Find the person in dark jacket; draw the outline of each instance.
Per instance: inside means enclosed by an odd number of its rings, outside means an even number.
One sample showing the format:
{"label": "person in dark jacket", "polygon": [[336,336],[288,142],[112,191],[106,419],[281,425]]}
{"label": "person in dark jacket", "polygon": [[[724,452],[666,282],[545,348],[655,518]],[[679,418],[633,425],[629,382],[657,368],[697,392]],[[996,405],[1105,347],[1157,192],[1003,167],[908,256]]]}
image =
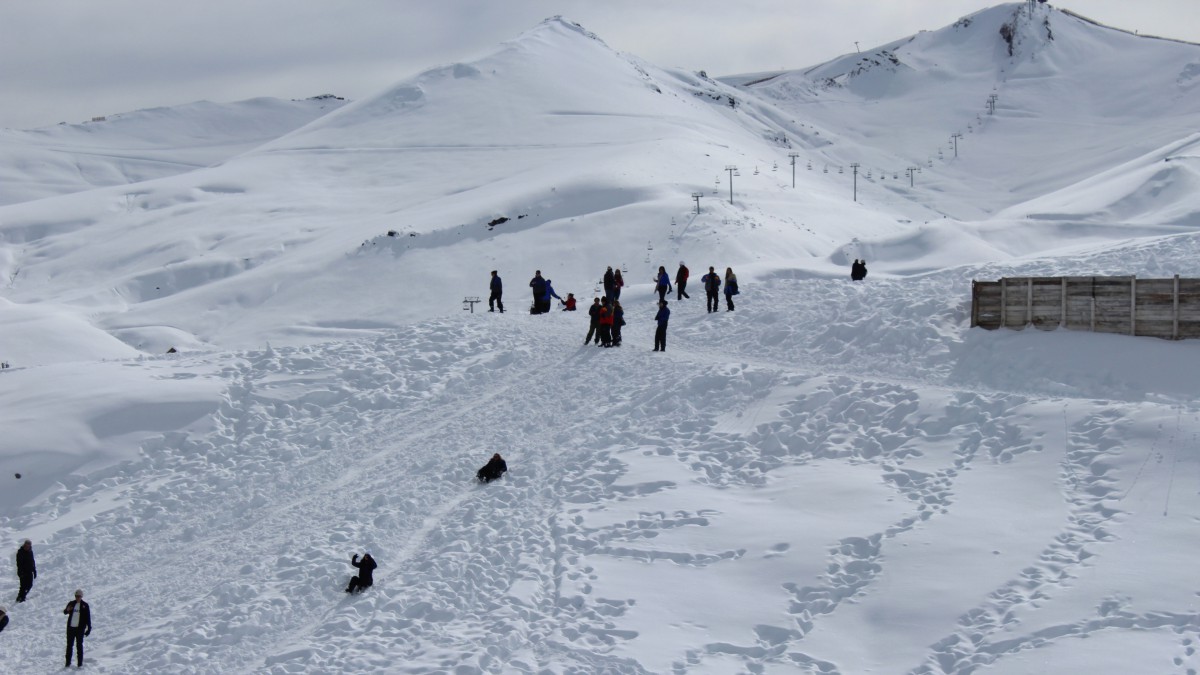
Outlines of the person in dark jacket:
{"label": "person in dark jacket", "polygon": [[373,585],[373,572],[377,566],[372,556],[368,553],[364,553],[361,562],[358,558],[357,553],[352,556],[351,564],[359,570],[358,575],[351,578],[346,591],[348,593],[360,592]]}
{"label": "person in dark jacket", "polygon": [[737,279],[731,268],[727,267],[724,283],[725,290],[724,290],[727,306],[726,311],[734,311],[735,307],[732,298],[735,295],[739,294],[739,291]]}
{"label": "person in dark jacket", "polygon": [[0,606],[0,632],[2,632],[9,622],[9,619],[7,615],[7,611],[5,607]]}
{"label": "person in dark jacket", "polygon": [[31,541],[26,539],[16,553],[16,566],[19,579],[19,591],[15,602],[24,602],[29,591],[32,587],[34,580],[38,576]]}
{"label": "person in dark jacket", "polygon": [[529,285],[532,290],[533,298],[533,305],[531,308],[531,314],[537,314],[542,313],[542,299],[546,294],[546,282],[542,275],[540,270],[536,270],[535,275],[531,280]]}
{"label": "person in dark jacket", "polygon": [[494,270],[491,273],[489,304],[489,312],[494,312],[498,304],[500,314],[504,312],[502,300],[502,280],[498,275],[498,271]]}
{"label": "person in dark jacket", "polygon": [[623,316],[623,309],[619,301],[614,301],[612,309],[613,322],[612,329],[612,343],[614,347],[620,347],[622,340],[622,327],[625,323]]}
{"label": "person in dark jacket", "polygon": [[615,275],[612,267],[609,266],[603,276],[603,285],[605,298],[611,302],[615,296]]}
{"label": "person in dark jacket", "polygon": [[599,338],[598,333],[599,327],[598,318],[598,314],[601,307],[601,299],[598,297],[594,299],[593,305],[589,308],[588,312],[590,319],[589,330],[585,339],[584,346],[588,345],[594,336],[598,343]]}
{"label": "person in dark jacket", "polygon": [[83,599],[83,590],[75,590],[74,599],[67,604],[63,614],[68,616],[66,628],[67,634],[67,642],[65,656],[66,662],[64,667],[70,667],[72,646],[75,648],[77,667],[82,667],[83,659],[83,637],[90,635],[91,629],[90,607]]}
{"label": "person in dark jacket", "polygon": [[656,284],[656,289],[660,296],[660,302],[664,301],[666,295],[672,288],[670,278],[663,265],[658,268],[658,274],[655,280]]}
{"label": "person in dark jacket", "polygon": [[612,302],[619,299],[624,285],[622,273],[620,269],[614,270]]}
{"label": "person in dark jacket", "polygon": [[568,293],[567,299],[560,301],[563,306],[562,311],[576,311],[576,299],[573,293]]}
{"label": "person in dark jacket", "polygon": [[852,280],[857,281],[863,280],[867,275],[867,270],[865,260],[860,260],[856,259],[852,267],[852,271],[851,276]]}
{"label": "person in dark jacket", "polygon": [[709,313],[716,312],[719,306],[719,293],[722,282],[720,276],[715,272],[714,267],[710,266],[709,271],[706,275],[702,276],[701,281],[705,288],[707,299],[707,310]]}
{"label": "person in dark jacket", "polygon": [[484,483],[488,483],[501,477],[507,470],[507,465],[505,461],[499,453],[495,453],[485,466],[484,466],[477,471],[477,481]]}
{"label": "person in dark jacket", "polygon": [[660,302],[660,307],[655,317],[657,325],[654,341],[654,347],[653,351],[661,351],[665,352],[666,336],[667,328],[670,315],[670,311],[666,299]]}
{"label": "person in dark jacket", "polygon": [[677,295],[677,300],[681,300],[684,298],[690,298],[690,296],[684,291],[689,277],[689,270],[681,259],[675,280]]}

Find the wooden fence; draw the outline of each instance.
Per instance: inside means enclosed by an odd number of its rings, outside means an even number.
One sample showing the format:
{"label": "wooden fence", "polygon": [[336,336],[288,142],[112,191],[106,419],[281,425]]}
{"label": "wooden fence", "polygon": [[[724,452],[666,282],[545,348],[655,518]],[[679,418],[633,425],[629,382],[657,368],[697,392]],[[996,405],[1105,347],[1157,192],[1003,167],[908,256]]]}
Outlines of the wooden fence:
{"label": "wooden fence", "polygon": [[972,325],[991,330],[999,328],[1023,329],[1027,326],[1045,330],[1061,328],[1173,339],[1200,338],[1200,279],[1182,279],[1178,275],[1167,279],[1139,279],[1135,277],[1038,277],[1004,278],[996,282],[972,281]]}

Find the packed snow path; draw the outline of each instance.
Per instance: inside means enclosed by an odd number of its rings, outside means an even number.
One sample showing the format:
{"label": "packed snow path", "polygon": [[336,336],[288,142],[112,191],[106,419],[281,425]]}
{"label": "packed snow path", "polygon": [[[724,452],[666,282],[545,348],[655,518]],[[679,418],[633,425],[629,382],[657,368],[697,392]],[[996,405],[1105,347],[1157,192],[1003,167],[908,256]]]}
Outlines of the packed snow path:
{"label": "packed snow path", "polygon": [[[216,374],[228,385],[211,423],[148,442],[140,460],[94,473],[49,495],[50,508],[32,508],[2,522],[9,541],[36,530],[40,579],[5,635],[5,660],[18,672],[49,672],[62,655],[61,608],[73,587],[85,587],[97,627],[87,642],[89,670],[114,673],[499,672],[724,672],[905,673],[1029,672],[1031,663],[1078,662],[1083,637],[1106,635],[1104,656],[1123,668],[1131,658],[1157,672],[1193,672],[1200,623],[1193,581],[1183,573],[1197,546],[1176,534],[1200,517],[1195,443],[1200,417],[1193,403],[1147,402],[1142,391],[1111,401],[1058,397],[1064,391],[1122,390],[1061,368],[1013,393],[1001,368],[972,371],[971,361],[1020,354],[1030,339],[1072,338],[1075,348],[1113,336],[967,334],[960,302],[940,301],[943,277],[874,283],[781,280],[751,285],[734,313],[704,314],[701,298],[675,303],[666,354],[651,353],[652,307],[647,289],[628,289],[625,346],[608,350],[581,346],[587,313],[464,315],[358,340],[175,359],[179,375]],[[361,596],[345,596],[350,554],[366,550],[379,561],[375,586]],[[498,450],[511,469],[497,484],[475,485],[474,470]],[[1150,356],[1165,342],[1137,340],[1130,345]],[[1153,538],[1153,559],[1140,553],[1146,537]],[[795,297],[824,298],[814,306],[798,306]],[[955,385],[974,371],[973,391]]]}

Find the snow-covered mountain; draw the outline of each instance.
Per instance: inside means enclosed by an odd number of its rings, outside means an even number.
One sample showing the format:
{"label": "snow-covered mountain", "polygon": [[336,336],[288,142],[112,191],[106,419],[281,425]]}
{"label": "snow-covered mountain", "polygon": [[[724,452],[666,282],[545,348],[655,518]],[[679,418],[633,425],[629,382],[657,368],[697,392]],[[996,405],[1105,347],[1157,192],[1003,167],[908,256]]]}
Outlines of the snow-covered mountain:
{"label": "snow-covered mountain", "polygon": [[[1002,4],[931,31],[805,69],[718,78],[651,65],[556,16],[475,61],[437,67],[362,100],[255,101],[142,111],[83,125],[0,133],[0,362],[0,533],[7,542],[34,540],[40,579],[0,637],[5,666],[36,673],[58,666],[62,603],[84,586],[95,617],[87,667],[104,672],[864,673],[1191,672],[1200,635],[1200,601],[1190,575],[1200,490],[1197,344],[1085,334],[969,330],[970,279],[1070,273],[1200,277],[1197,182],[1200,46],[1140,37],[1040,3]],[[618,350],[579,346],[588,325],[584,312],[529,316],[527,281],[536,268],[587,307],[606,265],[624,269],[625,342]],[[649,352],[656,308],[651,274],[690,266],[689,299],[672,300],[668,352]],[[736,311],[705,312],[698,278],[710,267],[738,272]],[[366,550],[380,562],[376,586],[363,596],[343,596],[350,552]],[[463,297],[486,297],[491,269],[504,278],[507,313],[463,312]],[[495,451],[508,457],[511,474],[490,486],[472,486],[473,471]],[[853,258],[870,262],[867,282],[845,280]]]}

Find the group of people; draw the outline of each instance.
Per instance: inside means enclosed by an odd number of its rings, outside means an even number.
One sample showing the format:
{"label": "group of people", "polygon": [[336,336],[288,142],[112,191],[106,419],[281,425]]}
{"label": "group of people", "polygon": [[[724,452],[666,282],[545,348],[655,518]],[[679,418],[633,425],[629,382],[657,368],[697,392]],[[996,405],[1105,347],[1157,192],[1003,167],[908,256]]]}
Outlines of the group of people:
{"label": "group of people", "polygon": [[[77,668],[82,668],[83,660],[83,638],[91,633],[90,606],[83,599],[83,591],[77,588],[74,592],[74,599],[68,602],[62,613],[67,616],[66,631],[67,642],[65,656],[65,667],[70,667],[72,658],[72,650],[75,654]],[[37,576],[36,564],[31,540],[26,539],[18,549],[16,555],[16,565],[19,582],[19,589],[16,602],[21,603],[25,602]],[[6,607],[0,606],[0,633],[9,625],[9,619]]]}
{"label": "group of people", "polygon": [[[626,323],[620,297],[624,284],[621,270],[608,266],[602,278],[603,296],[595,298],[589,310],[589,329],[583,345],[595,344],[600,347],[620,347],[622,340],[622,328]],[[674,289],[678,302],[691,296],[685,291],[691,273],[684,262],[680,261],[673,283],[664,266],[659,266],[657,275],[652,279],[659,297],[659,306],[655,317],[656,325],[654,351],[665,351],[666,332],[670,314],[666,297]],[[724,288],[726,311],[735,311],[733,296],[739,294],[738,281],[732,269],[727,267],[723,278],[711,265],[701,279],[707,298],[707,312],[712,313],[718,311],[720,294]],[[576,299],[572,292],[564,299],[558,295],[549,279],[543,277],[541,270],[537,270],[529,283],[532,295],[531,314],[549,313],[552,299],[559,298],[563,311],[576,311]],[[497,270],[491,270],[489,312],[504,312],[502,299],[503,285]]]}
{"label": "group of people", "polygon": [[622,328],[626,323],[624,319],[624,312],[619,300],[606,297],[597,297],[589,309],[589,329],[584,342],[585,347],[594,340],[596,345],[600,347],[620,347],[622,340]]}
{"label": "group of people", "polygon": [[860,281],[866,278],[867,273],[867,269],[865,260],[855,259],[851,267],[851,279],[854,281]]}

